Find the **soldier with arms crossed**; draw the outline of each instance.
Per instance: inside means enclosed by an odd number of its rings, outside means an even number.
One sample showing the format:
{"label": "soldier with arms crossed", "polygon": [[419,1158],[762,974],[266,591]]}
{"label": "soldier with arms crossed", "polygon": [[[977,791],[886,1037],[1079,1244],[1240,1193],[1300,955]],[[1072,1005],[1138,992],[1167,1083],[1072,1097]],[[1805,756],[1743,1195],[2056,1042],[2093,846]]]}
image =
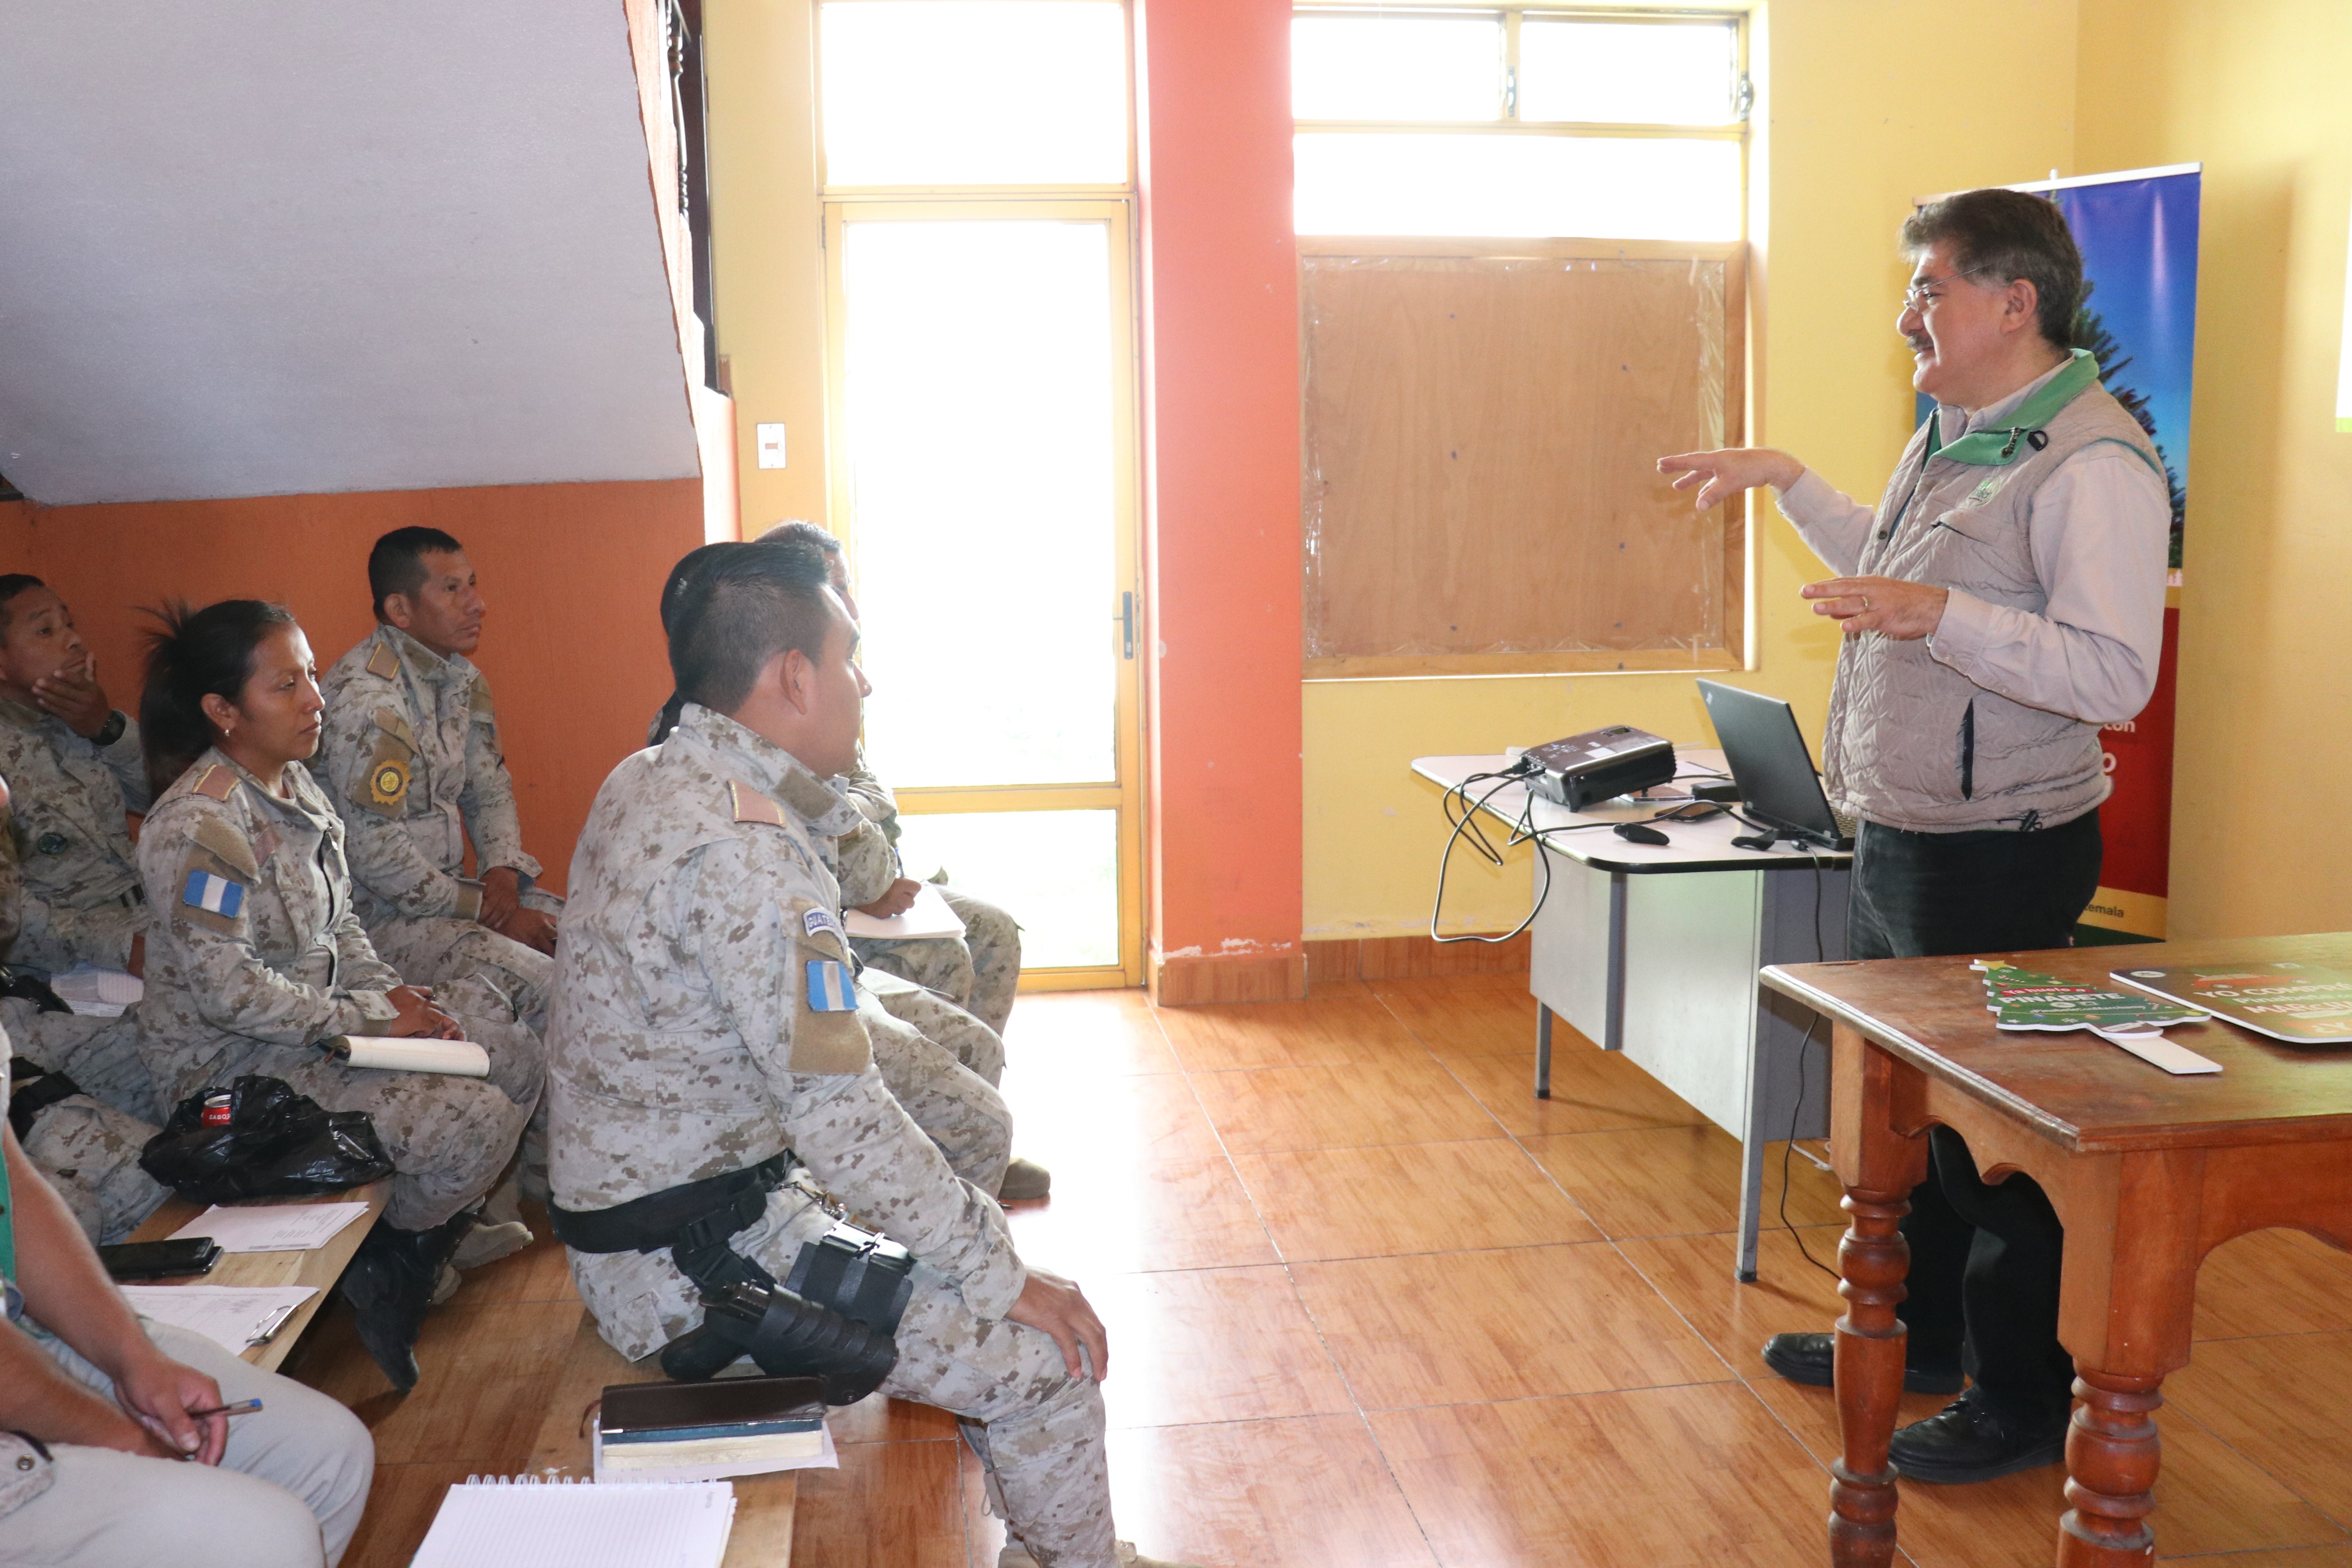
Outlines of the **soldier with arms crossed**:
{"label": "soldier with arms crossed", "polygon": [[[789,552],[729,545],[687,585],[669,644],[683,715],[667,743],[625,760],[602,788],[574,858],[551,1034],[551,1174],[559,1237],[581,1217],[609,1237],[616,1210],[658,1195],[680,1239],[706,1229],[695,1199],[709,1192],[712,1215],[733,1207],[746,1176],[761,1173],[766,1202],[723,1246],[779,1279],[834,1219],[803,1185],[778,1184],[786,1164],[915,1254],[914,1293],[897,1331],[898,1360],[883,1391],[953,1410],[990,1473],[992,1492],[1019,1542],[1003,1561],[1055,1568],[1114,1568],[1141,1560],[1113,1538],[1100,1393],[1108,1335],[1076,1286],[1022,1264],[994,1201],[953,1173],[881,1080],[849,982],[834,881],[814,840],[853,826],[857,809],[826,783],[854,762],[865,684],[852,658],[855,629],[838,599]],[[700,1324],[700,1299],[657,1235],[618,1251],[572,1250],[574,1278],[604,1336],[625,1355],[641,1358]]]}

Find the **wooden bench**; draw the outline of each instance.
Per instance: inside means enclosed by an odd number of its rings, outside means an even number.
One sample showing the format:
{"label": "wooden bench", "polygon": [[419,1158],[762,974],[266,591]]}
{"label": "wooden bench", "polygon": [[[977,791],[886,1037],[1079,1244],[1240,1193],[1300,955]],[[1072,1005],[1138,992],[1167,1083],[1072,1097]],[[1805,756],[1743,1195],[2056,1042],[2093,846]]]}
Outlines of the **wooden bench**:
{"label": "wooden bench", "polygon": [[[317,1289],[266,1342],[246,1348],[242,1358],[265,1371],[277,1371],[327,1300],[340,1277],[388,1201],[389,1182],[378,1182],[339,1193],[303,1197],[278,1197],[251,1200],[244,1207],[366,1201],[369,1212],[342,1228],[322,1247],[301,1251],[226,1253],[207,1275],[137,1283],[143,1285],[251,1287],[308,1285]],[[163,1240],[207,1208],[173,1196],[127,1238],[134,1242]]]}
{"label": "wooden bench", "polygon": [[[583,1309],[546,1416],[540,1428],[526,1472],[536,1477],[588,1479],[592,1477],[592,1409],[607,1385],[662,1380],[656,1362],[629,1363],[601,1338],[592,1315]],[[797,1495],[796,1471],[733,1479],[737,1506],[724,1568],[788,1568]]]}

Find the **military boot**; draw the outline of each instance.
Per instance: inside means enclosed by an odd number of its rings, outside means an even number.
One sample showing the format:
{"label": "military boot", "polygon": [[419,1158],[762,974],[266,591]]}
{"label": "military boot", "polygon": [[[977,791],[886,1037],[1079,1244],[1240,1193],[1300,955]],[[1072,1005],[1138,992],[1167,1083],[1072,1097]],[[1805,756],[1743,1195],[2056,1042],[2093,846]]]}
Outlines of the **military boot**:
{"label": "military boot", "polygon": [[352,1305],[361,1343],[398,1392],[413,1389],[420,1373],[414,1353],[415,1342],[445,1265],[476,1218],[468,1210],[440,1226],[420,1231],[401,1230],[379,1221],[362,1241],[339,1282],[339,1290]]}

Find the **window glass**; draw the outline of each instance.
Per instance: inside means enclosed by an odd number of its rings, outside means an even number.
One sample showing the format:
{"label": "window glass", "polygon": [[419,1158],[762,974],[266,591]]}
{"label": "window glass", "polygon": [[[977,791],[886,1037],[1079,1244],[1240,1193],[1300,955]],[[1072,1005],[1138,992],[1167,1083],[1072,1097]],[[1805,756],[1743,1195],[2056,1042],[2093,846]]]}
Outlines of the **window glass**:
{"label": "window glass", "polygon": [[821,6],[821,69],[826,184],[831,186],[992,184],[1124,184],[1128,179],[1127,68],[1123,7],[1108,0],[837,0]]}
{"label": "window glass", "polygon": [[1103,809],[961,814],[900,814],[900,854],[907,875],[925,880],[942,871],[950,883],[967,888],[1015,912],[1021,925],[1024,969],[1109,965],[1118,963],[1118,812]]}
{"label": "window glass", "polygon": [[1503,26],[1499,16],[1297,16],[1293,24],[1294,117],[1307,120],[1408,121],[1492,121],[1502,116]]}
{"label": "window glass", "polygon": [[1735,142],[1645,138],[1586,138],[1516,134],[1316,133],[1296,137],[1296,228],[1301,234],[1399,237],[1449,236],[1737,240],[1741,235],[1740,148]]}
{"label": "window glass", "polygon": [[1570,121],[1715,125],[1734,121],[1735,30],[1731,26],[1561,21],[1528,18],[1521,26],[1517,116],[1524,121]]}
{"label": "window glass", "polygon": [[1114,420],[1108,233],[1101,222],[850,221],[843,258],[845,435],[864,666],[876,689],[866,710],[866,745],[876,771],[895,785],[973,786],[1108,781],[1115,778],[1115,698],[1119,654],[1104,594],[1113,576]]}

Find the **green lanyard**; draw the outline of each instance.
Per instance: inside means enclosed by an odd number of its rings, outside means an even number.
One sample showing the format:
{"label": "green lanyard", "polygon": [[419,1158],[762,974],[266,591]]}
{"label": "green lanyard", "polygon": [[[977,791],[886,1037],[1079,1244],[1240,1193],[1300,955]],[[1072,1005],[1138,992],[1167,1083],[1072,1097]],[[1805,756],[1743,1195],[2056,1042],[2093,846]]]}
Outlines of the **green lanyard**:
{"label": "green lanyard", "polygon": [[[16,1265],[14,1233],[13,1200],[5,1159],[0,1156],[0,1285],[13,1283]],[[5,1097],[0,1095],[0,1113],[5,1113]],[[0,1060],[0,1074],[7,1071],[5,1060]]]}
{"label": "green lanyard", "polygon": [[1967,435],[1947,447],[1941,444],[1941,415],[1932,416],[1923,464],[1938,457],[1970,466],[2005,467],[2015,461],[2021,443],[2042,429],[2078,395],[2097,381],[2100,369],[2095,357],[2085,349],[2070,350],[2070,362],[2015,410],[2007,427],[1984,429]]}

